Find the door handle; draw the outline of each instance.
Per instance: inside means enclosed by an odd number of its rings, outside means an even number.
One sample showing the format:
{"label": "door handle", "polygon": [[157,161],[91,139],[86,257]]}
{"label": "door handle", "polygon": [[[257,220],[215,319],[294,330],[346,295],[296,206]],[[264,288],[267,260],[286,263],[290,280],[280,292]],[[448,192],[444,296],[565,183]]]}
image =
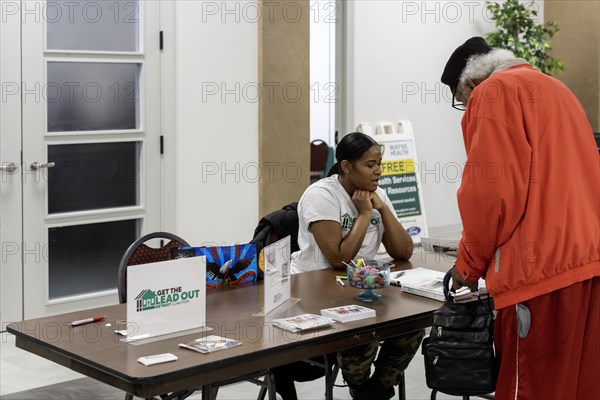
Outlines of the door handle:
{"label": "door handle", "polygon": [[9,163],[5,165],[0,165],[0,171],[5,171],[9,173],[11,173],[15,172],[18,168],[17,164],[13,163]]}
{"label": "door handle", "polygon": [[51,168],[55,166],[55,164],[54,162],[42,163],[36,162],[32,162],[30,166],[31,169],[33,170],[37,170],[45,168]]}

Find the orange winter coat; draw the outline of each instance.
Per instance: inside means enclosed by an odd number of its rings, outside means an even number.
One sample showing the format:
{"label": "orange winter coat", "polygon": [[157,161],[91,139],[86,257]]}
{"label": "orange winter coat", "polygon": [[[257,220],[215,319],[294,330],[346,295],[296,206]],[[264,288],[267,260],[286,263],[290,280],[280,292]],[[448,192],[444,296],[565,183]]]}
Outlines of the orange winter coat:
{"label": "orange winter coat", "polygon": [[462,123],[467,159],[458,196],[458,203],[463,224],[463,232],[456,267],[463,277],[473,281],[484,275],[488,290],[494,297],[496,308],[501,309],[600,275],[600,156],[583,108],[570,90],[562,83],[526,64],[509,68],[493,74],[473,90]]}

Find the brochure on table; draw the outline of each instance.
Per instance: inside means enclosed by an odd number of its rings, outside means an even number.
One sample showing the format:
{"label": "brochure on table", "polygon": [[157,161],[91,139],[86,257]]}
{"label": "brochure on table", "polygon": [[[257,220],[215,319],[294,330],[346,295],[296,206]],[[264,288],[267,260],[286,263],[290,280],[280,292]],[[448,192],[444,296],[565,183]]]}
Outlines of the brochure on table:
{"label": "brochure on table", "polygon": [[273,316],[280,312],[284,311],[300,300],[291,298],[290,260],[291,252],[291,237],[288,236],[263,248],[265,270],[264,279],[264,302],[263,315],[269,315]]}
{"label": "brochure on table", "polygon": [[[394,282],[400,286],[402,291],[413,294],[434,299],[440,301],[446,301],[443,286],[444,272],[421,267],[414,268],[402,271],[398,271],[390,274],[390,281]],[[476,295],[470,292],[467,287],[462,287],[453,294],[453,298],[455,302],[459,302],[470,301],[476,299]],[[487,295],[487,292],[484,279],[480,279],[478,283],[479,295],[483,296]]]}
{"label": "brochure on table", "polygon": [[135,341],[185,331],[204,329],[206,314],[206,270],[205,257],[193,257],[133,266],[129,267],[127,273],[127,317],[128,335],[126,341]]}
{"label": "brochure on table", "polygon": [[330,328],[335,321],[333,319],[319,315],[307,313],[291,317],[281,318],[275,319],[272,321],[273,325],[281,329],[293,332],[299,332],[322,328],[326,327]]}

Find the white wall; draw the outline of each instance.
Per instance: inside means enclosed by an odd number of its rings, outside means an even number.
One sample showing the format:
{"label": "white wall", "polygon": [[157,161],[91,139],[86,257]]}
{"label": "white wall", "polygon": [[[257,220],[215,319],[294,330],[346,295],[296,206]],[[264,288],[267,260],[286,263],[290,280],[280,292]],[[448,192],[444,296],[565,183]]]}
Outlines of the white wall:
{"label": "white wall", "polygon": [[165,227],[177,233],[194,245],[210,243],[231,244],[250,240],[258,219],[258,100],[257,96],[258,66],[258,29],[252,13],[256,8],[256,1],[236,2],[173,1],[171,22],[174,38],[166,32],[167,45],[171,39],[175,47],[171,74],[173,86],[164,88],[166,93],[172,90],[174,98],[173,104],[166,105],[172,108],[174,118],[169,125],[174,129],[172,140],[173,150],[167,147],[165,157],[165,176],[175,181],[171,183],[174,194],[165,211]]}
{"label": "white wall", "polygon": [[[357,0],[346,3],[348,10],[348,45],[347,49],[349,68],[348,84],[349,89],[347,127],[352,131],[358,122],[370,122],[373,127],[379,122],[389,121],[410,120],[414,128],[428,225],[432,229],[461,223],[456,201],[457,172],[462,171],[465,155],[460,124],[462,113],[451,108],[451,92],[441,84],[440,79],[445,64],[453,50],[471,36],[484,36],[495,28],[482,1],[388,1]],[[541,4],[537,7],[541,21],[543,8]]]}
{"label": "white wall", "polygon": [[[163,24],[172,27],[174,37],[165,36],[167,43],[173,42],[172,70],[163,94],[174,93],[167,106],[173,109],[172,121],[166,118],[166,134],[165,176],[168,181],[167,206],[163,218],[165,228],[178,233],[195,245],[206,242],[229,243],[248,241],[258,220],[258,189],[256,168],[258,160],[258,104],[251,88],[257,87],[258,33],[252,10],[256,2],[173,1],[168,3],[173,15],[164,15]],[[363,121],[373,124],[384,121],[410,120],[414,127],[420,167],[427,170],[422,176],[425,205],[429,227],[434,229],[461,223],[456,203],[457,173],[466,159],[459,125],[462,113],[450,107],[450,93],[439,81],[446,60],[455,48],[471,36],[484,35],[494,28],[481,1],[392,1],[354,0],[346,3],[348,11],[347,60],[348,78],[345,84],[348,95],[346,124],[350,130]],[[538,2],[541,21],[542,3]]]}
{"label": "white wall", "polygon": [[335,139],[335,105],[338,93],[335,80],[335,48],[336,42],[335,31],[337,19],[335,0],[311,0],[310,5],[310,122],[310,141],[320,139],[333,146]]}

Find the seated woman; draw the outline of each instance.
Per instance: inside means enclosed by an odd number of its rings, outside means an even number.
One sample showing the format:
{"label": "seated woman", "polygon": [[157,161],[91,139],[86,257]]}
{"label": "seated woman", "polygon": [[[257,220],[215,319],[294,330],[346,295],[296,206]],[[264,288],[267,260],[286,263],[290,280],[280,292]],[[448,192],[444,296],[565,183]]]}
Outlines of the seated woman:
{"label": "seated woman", "polygon": [[[299,224],[298,242],[300,250],[292,254],[291,269],[293,273],[329,268],[345,270],[346,264],[358,258],[373,259],[382,242],[388,254],[396,260],[406,260],[411,257],[414,245],[410,236],[398,221],[392,204],[384,190],[378,187],[382,172],[381,167],[382,156],[379,144],[368,135],[356,132],[345,135],[336,148],[336,162],[327,177],[311,185],[303,194],[298,204]],[[388,399],[394,395],[393,387],[398,381],[416,352],[424,335],[424,330],[419,331],[385,340],[377,356],[379,345],[377,341],[339,352],[337,358],[344,379],[349,386],[352,397],[356,399]],[[371,377],[371,366],[374,362],[375,370]]]}

